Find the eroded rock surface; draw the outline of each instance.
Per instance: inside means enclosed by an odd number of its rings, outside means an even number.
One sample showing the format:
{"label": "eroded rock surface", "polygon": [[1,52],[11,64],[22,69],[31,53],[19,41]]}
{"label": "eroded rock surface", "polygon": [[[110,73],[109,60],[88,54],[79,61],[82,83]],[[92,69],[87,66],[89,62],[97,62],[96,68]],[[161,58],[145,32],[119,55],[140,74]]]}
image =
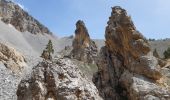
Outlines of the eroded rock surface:
{"label": "eroded rock surface", "polygon": [[0,0],[0,17],[2,17],[1,20],[6,23],[9,24],[13,25],[17,30],[23,32],[27,31],[34,34],[40,34],[38,33],[45,34],[43,33],[52,34],[49,30],[48,28],[43,25],[38,21],[31,16],[19,6],[16,4],[10,1],[4,0]]}
{"label": "eroded rock surface", "polygon": [[76,24],[75,37],[72,44],[73,48],[72,52],[71,53],[71,57],[76,59],[82,61],[89,63],[95,63],[95,60],[97,56],[97,47],[94,41],[91,40],[87,29],[83,21],[79,20]]}
{"label": "eroded rock surface", "polygon": [[52,63],[52,62],[43,61],[33,68],[33,71],[30,77],[28,77],[22,80],[19,85],[18,88],[17,92],[18,100],[101,100],[100,95],[99,97],[98,91],[92,82],[91,82],[87,79],[85,77],[80,71],[78,68],[78,66],[76,66],[68,59],[58,59],[58,60]]}
{"label": "eroded rock surface", "polygon": [[105,45],[101,50],[98,58],[99,58],[97,62],[98,68],[98,72],[94,75],[93,80],[100,92],[100,95],[106,100],[169,100],[170,96],[169,87],[165,86],[158,82],[159,81],[163,79],[164,79],[161,73],[161,68],[159,64],[158,59],[154,57],[150,51],[150,47],[148,42],[136,29],[131,19],[127,14],[125,10],[120,7],[113,7],[112,10],[111,17],[109,18],[108,25],[106,28],[105,35],[106,40]]}
{"label": "eroded rock surface", "polygon": [[15,73],[22,71],[23,67],[26,66],[26,63],[24,58],[22,54],[18,52],[13,48],[1,43],[0,44],[0,60],[6,67],[14,72],[17,72]]}

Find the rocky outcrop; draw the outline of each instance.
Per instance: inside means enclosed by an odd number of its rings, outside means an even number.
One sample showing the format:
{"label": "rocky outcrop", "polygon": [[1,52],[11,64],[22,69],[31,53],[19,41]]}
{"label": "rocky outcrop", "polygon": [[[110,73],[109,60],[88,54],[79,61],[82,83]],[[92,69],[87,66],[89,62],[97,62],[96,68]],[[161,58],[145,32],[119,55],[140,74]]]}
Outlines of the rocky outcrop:
{"label": "rocky outcrop", "polygon": [[23,79],[19,84],[17,92],[18,100],[101,100],[101,99],[96,88],[93,83],[88,80],[80,71],[78,68],[78,66],[76,66],[68,59],[57,59],[56,61],[52,62],[43,61],[33,68],[33,71],[30,77]]}
{"label": "rocky outcrop", "polygon": [[97,62],[98,68],[98,72],[94,75],[93,80],[100,92],[100,95],[106,100],[166,100],[170,99],[170,94],[169,87],[164,85],[166,83],[160,83],[160,81],[166,79],[162,74],[160,71],[162,66],[159,65],[159,62],[157,58],[156,58],[152,55],[148,41],[137,31],[131,19],[127,14],[125,10],[120,7],[113,7],[112,10],[111,17],[109,18],[108,25],[106,28],[105,35],[106,40],[105,45],[101,50],[98,58],[99,58]]}
{"label": "rocky outcrop", "polygon": [[26,63],[24,58],[23,55],[16,51],[15,49],[8,46],[4,44],[0,43],[0,60],[8,69],[12,70],[12,71],[17,73],[22,71],[23,67],[26,66]]}
{"label": "rocky outcrop", "polygon": [[16,4],[10,1],[4,0],[0,0],[0,17],[2,17],[1,20],[6,23],[9,24],[13,25],[17,30],[23,32],[27,31],[33,34],[44,34],[44,33],[48,34],[52,34],[49,30],[48,28],[43,25],[38,21],[31,16],[25,11]]}
{"label": "rocky outcrop", "polygon": [[97,56],[97,47],[94,41],[91,40],[86,27],[83,21],[79,20],[76,24],[75,37],[72,44],[73,48],[72,52],[71,53],[71,57],[76,59],[82,61],[89,63],[95,63],[95,60]]}

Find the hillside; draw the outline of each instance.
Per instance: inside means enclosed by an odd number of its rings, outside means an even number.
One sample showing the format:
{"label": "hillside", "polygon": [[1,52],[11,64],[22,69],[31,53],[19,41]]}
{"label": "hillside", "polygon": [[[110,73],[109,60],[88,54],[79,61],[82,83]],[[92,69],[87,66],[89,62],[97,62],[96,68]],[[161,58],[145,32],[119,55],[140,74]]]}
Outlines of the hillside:
{"label": "hillside", "polygon": [[151,46],[152,50],[156,49],[158,52],[160,57],[163,58],[164,58],[164,55],[163,54],[165,50],[167,50],[168,47],[170,47],[170,40],[168,39],[162,39],[164,40],[160,40],[150,41]]}
{"label": "hillside", "polygon": [[[4,44],[0,47],[0,75],[4,77],[0,78],[1,83],[0,84],[1,85],[0,90],[0,95],[1,93],[0,99],[6,100],[16,100],[17,98],[16,94],[17,88],[18,85],[22,78],[24,78],[30,75],[33,67],[43,60],[40,56],[47,44],[49,40],[53,40],[52,41],[54,48],[54,56],[56,56],[67,46],[71,46],[73,41],[74,37],[67,37],[59,38],[49,31],[49,29],[43,25],[18,6],[18,5],[10,1],[2,0],[0,2],[0,25],[1,29],[0,30],[0,43]],[[91,69],[95,69],[96,70],[92,71],[88,64],[84,64],[83,62],[79,62],[75,60],[76,61],[71,61],[76,65],[83,64],[80,69],[85,71],[83,71],[83,73],[87,73],[89,78],[91,79],[93,74],[93,72],[98,71],[96,67]],[[23,59],[25,60],[19,61],[18,57]],[[6,54],[8,51],[9,50],[10,55]]]}
{"label": "hillside", "polygon": [[163,59],[163,53],[170,45],[170,39],[162,40],[148,41],[136,28],[132,20],[127,11],[119,6],[112,7],[111,15],[108,19],[107,25],[105,29],[105,39],[92,39],[84,21],[78,19],[75,23],[75,32],[70,36],[63,37],[57,36],[53,33],[44,25],[33,17],[27,12],[22,9],[19,5],[9,0],[0,0],[0,77],[0,100],[170,100],[170,65],[169,60],[161,59],[153,55],[153,51],[155,48]]}
{"label": "hillside", "polygon": [[14,26],[18,31],[25,32],[27,31],[33,34],[44,34],[44,33],[48,34],[52,34],[52,32],[50,32],[48,28],[43,25],[37,20],[30,15],[25,11],[17,4],[12,2],[13,1],[1,0],[0,3],[0,17],[2,17],[2,19],[1,20],[7,24],[10,24]]}

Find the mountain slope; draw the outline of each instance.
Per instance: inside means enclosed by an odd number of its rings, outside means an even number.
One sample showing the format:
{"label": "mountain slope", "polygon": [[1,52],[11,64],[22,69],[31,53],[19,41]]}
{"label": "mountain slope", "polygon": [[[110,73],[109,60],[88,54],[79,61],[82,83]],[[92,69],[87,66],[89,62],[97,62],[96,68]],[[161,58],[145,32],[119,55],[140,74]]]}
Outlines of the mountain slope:
{"label": "mountain slope", "polygon": [[168,47],[170,47],[170,40],[168,39],[164,39],[166,40],[160,40],[150,41],[150,43],[152,50],[156,49],[158,53],[161,58],[164,58],[164,55],[163,54],[165,50],[167,50]]}
{"label": "mountain slope", "polygon": [[[3,100],[15,100],[17,99],[16,94],[17,87],[22,77],[26,77],[25,76],[30,74],[31,71],[33,66],[38,65],[36,64],[42,60],[40,57],[40,56],[42,52],[49,40],[49,39],[52,40],[54,46],[55,52],[55,54],[59,51],[63,49],[65,46],[66,45],[72,45],[67,41],[71,41],[71,40],[63,38],[60,39],[51,34],[37,33],[38,34],[30,33],[31,31],[27,30],[23,32],[22,31],[17,29],[16,26],[11,23],[3,23],[5,22],[0,20],[0,43],[4,44],[11,48],[14,48],[16,52],[17,52],[23,56],[25,58],[26,62],[26,66],[20,66],[24,69],[21,71],[19,69],[19,74],[15,73],[14,74],[12,69],[14,68],[17,69],[14,66],[14,64],[8,64],[11,66],[5,66],[5,64],[3,60],[0,60],[0,76],[1,74],[0,81],[0,99]],[[1,11],[4,7],[3,8],[1,2],[0,5],[0,12],[2,15]],[[2,16],[0,15],[2,19],[6,17],[6,15]],[[12,58],[8,58],[10,62]],[[1,0],[0,2],[4,1],[5,0]],[[29,22],[29,20],[26,21]],[[13,56],[8,56],[11,57]],[[1,54],[1,50],[0,52]]]}
{"label": "mountain slope", "polygon": [[37,20],[35,19],[25,11],[21,8],[20,7],[19,5],[14,3],[10,1],[4,0],[0,0],[0,17],[2,17],[2,21],[8,24],[10,23],[12,25],[18,30],[22,32],[26,32],[27,31],[33,34],[52,34],[52,32],[50,32],[48,28],[43,25]]}
{"label": "mountain slope", "polygon": [[[4,0],[0,0],[0,18],[2,21],[0,20],[0,42],[8,47],[12,48],[19,54],[24,57],[26,65],[27,66],[21,66],[16,68],[22,68],[22,70],[15,71],[20,73],[17,73],[19,74],[13,72],[11,69],[15,68],[13,64],[9,64],[7,67],[2,59],[0,59],[0,76],[1,74],[0,81],[0,99],[5,100],[16,100],[17,98],[16,94],[17,88],[18,85],[21,80],[22,79],[30,75],[32,71],[32,68],[42,61],[42,59],[40,56],[42,52],[49,40],[52,40],[53,45],[55,50],[54,55],[57,55],[59,51],[63,50],[66,46],[71,46],[72,44],[73,38],[67,37],[69,38],[58,38],[48,31],[46,27],[42,25],[19,7],[19,6],[11,2],[7,2]],[[15,18],[18,13],[20,15],[16,17],[21,17],[21,19],[17,19]],[[9,61],[11,61],[12,57],[13,56],[9,56]],[[1,11],[5,11],[7,13],[5,13]],[[6,50],[5,54],[8,53]],[[16,9],[17,7],[17,11],[15,11]],[[12,53],[10,54],[14,54],[16,53]],[[1,55],[1,50],[0,53]],[[14,61],[15,63],[15,58]]]}

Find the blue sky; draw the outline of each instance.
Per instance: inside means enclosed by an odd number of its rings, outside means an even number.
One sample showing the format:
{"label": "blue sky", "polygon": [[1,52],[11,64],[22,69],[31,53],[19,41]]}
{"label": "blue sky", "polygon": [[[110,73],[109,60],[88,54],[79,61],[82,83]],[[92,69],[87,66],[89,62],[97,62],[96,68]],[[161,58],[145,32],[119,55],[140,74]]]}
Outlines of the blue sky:
{"label": "blue sky", "polygon": [[92,38],[104,39],[105,28],[107,24],[108,19],[111,13],[111,7],[116,6],[120,6],[125,9],[126,9],[129,15],[131,16],[134,23],[136,27],[145,37],[150,38],[154,38],[158,39],[163,38],[170,38],[170,0],[13,0],[19,4],[33,16],[46,26],[54,33],[58,36],[60,37],[65,36],[69,36],[73,34],[74,34],[76,21],[80,19],[84,21],[91,37]]}

